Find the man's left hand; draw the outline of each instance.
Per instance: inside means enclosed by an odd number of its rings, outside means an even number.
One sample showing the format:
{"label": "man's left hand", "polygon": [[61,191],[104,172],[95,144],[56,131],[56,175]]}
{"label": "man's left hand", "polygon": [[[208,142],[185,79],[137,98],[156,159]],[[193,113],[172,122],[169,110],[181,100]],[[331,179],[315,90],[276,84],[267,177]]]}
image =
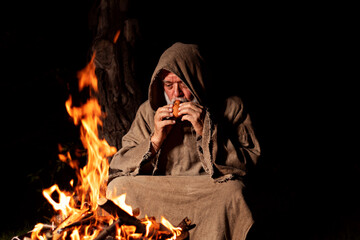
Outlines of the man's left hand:
{"label": "man's left hand", "polygon": [[204,121],[205,115],[205,111],[204,107],[196,103],[192,102],[185,102],[180,104],[179,109],[179,116],[181,117],[181,121],[187,120],[188,121],[193,125],[194,129],[198,135],[202,135]]}

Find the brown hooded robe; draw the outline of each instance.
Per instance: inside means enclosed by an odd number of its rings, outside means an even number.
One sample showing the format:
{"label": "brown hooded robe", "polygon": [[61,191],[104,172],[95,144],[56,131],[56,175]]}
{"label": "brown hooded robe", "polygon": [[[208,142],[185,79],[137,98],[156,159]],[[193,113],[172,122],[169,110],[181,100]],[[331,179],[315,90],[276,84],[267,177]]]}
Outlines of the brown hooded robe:
{"label": "brown hooded robe", "polygon": [[214,117],[208,107],[205,116],[202,136],[198,136],[189,122],[178,121],[172,128],[161,148],[156,155],[152,155],[150,149],[150,140],[154,127],[154,116],[157,108],[166,105],[162,82],[158,75],[162,69],[172,72],[178,76],[188,87],[199,104],[207,106],[206,83],[208,77],[205,63],[201,55],[197,45],[176,43],[163,53],[153,74],[149,88],[149,99],[140,106],[129,132],[122,138],[122,147],[114,156],[110,164],[110,174],[107,195],[110,199],[127,192],[126,203],[141,210],[140,217],[149,216],[154,216],[158,219],[163,216],[175,225],[187,216],[196,226],[190,233],[190,240],[200,240],[245,239],[248,232],[253,223],[252,215],[243,197],[242,192],[244,185],[240,178],[246,175],[248,168],[255,164],[260,154],[260,148],[252,127],[249,115],[244,111],[242,101],[237,96],[226,99],[221,112]]}

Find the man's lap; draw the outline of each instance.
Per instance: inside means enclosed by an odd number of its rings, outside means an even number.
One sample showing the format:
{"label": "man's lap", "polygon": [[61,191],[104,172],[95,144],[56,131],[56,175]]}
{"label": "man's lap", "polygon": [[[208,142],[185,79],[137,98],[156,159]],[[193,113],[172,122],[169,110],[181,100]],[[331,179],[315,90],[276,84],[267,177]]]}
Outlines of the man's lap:
{"label": "man's lap", "polygon": [[120,177],[115,179],[108,184],[107,197],[111,199],[124,193],[127,193],[126,203],[134,208],[139,208],[141,212],[139,217],[154,216],[159,221],[162,215],[174,225],[177,225],[183,218],[187,217],[197,226],[190,233],[190,239],[212,239],[216,240],[233,238],[234,234],[239,235],[237,239],[243,239],[253,223],[252,217],[247,205],[244,200],[242,192],[244,186],[242,182],[237,180],[232,180],[222,183],[216,183],[207,175],[199,176],[138,176]]}

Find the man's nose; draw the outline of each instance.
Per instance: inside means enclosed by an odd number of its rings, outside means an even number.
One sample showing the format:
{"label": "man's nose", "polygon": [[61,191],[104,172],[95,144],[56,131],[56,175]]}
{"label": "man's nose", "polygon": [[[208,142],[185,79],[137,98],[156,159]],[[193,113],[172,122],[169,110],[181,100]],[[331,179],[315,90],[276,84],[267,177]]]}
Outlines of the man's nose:
{"label": "man's nose", "polygon": [[183,93],[179,85],[178,84],[175,86],[174,93],[175,97],[179,97],[183,96]]}

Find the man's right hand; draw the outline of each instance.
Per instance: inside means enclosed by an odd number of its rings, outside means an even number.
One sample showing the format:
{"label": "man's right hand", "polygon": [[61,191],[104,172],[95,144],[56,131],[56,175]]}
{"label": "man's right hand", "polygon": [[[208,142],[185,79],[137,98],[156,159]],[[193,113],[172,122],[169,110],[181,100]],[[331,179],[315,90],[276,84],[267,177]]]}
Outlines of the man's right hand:
{"label": "man's right hand", "polygon": [[170,132],[171,128],[176,122],[174,119],[168,119],[173,117],[172,109],[173,105],[174,104],[171,104],[158,108],[155,114],[154,119],[154,133],[150,139],[154,148],[155,152],[157,152],[160,148],[163,142],[166,138],[168,133]]}

